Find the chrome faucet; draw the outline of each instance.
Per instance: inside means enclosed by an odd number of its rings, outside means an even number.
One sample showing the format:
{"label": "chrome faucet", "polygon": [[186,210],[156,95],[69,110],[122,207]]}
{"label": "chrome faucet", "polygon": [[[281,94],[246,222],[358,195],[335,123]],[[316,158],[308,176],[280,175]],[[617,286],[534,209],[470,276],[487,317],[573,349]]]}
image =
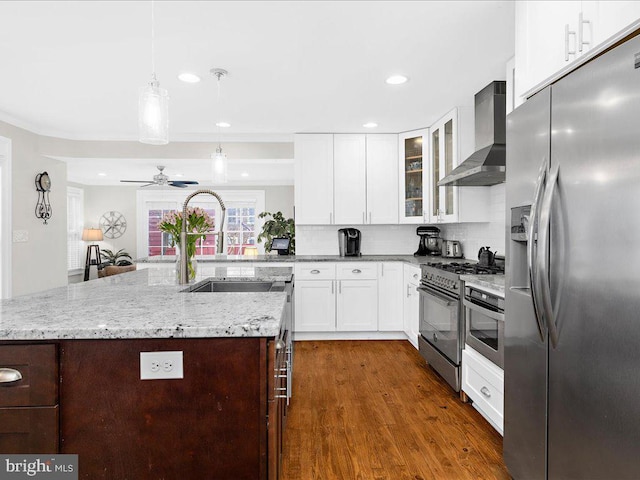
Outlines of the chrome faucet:
{"label": "chrome faucet", "polygon": [[205,189],[201,189],[195,191],[187,197],[183,205],[182,218],[182,226],[180,236],[180,245],[181,253],[179,269],[180,269],[180,284],[188,284],[188,267],[186,251],[187,235],[187,207],[190,200],[197,195],[202,194],[208,194],[214,196],[218,201],[222,210],[222,217],[219,228],[219,232],[215,233],[218,237],[217,242],[217,253],[221,253],[223,250],[224,240],[223,227],[225,219],[226,208],[222,199],[219,194],[211,190]]}

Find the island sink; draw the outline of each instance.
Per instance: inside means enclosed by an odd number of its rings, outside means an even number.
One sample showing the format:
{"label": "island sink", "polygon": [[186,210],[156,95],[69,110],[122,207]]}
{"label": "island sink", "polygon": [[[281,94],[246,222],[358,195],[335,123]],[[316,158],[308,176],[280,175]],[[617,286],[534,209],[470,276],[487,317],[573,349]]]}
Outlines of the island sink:
{"label": "island sink", "polygon": [[224,280],[214,279],[208,279],[195,284],[182,292],[192,292],[194,293],[199,292],[275,292],[284,291],[285,287],[284,282],[252,281]]}

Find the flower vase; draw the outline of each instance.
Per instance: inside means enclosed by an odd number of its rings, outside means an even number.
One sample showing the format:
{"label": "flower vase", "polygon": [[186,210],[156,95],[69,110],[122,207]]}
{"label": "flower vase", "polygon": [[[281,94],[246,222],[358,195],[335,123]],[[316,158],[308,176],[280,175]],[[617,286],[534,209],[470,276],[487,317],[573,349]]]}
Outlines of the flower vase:
{"label": "flower vase", "polygon": [[[196,259],[195,254],[187,255],[187,263],[188,279],[188,283],[192,283],[195,281],[197,272],[197,263]],[[182,253],[183,253],[178,245],[176,245],[176,274],[177,282],[180,283],[181,276],[180,267]]]}

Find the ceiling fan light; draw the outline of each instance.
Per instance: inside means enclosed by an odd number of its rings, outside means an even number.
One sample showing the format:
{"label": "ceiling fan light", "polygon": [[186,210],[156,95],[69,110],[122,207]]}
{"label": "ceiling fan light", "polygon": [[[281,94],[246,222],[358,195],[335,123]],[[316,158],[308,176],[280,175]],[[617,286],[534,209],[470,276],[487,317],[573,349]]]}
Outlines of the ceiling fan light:
{"label": "ceiling fan light", "polygon": [[212,157],[212,179],[214,184],[220,184],[227,183],[228,179],[228,161],[226,155],[222,151],[221,147],[218,147],[215,154]]}
{"label": "ceiling fan light", "polygon": [[139,116],[138,120],[139,132],[139,141],[142,143],[156,145],[164,145],[168,143],[168,93],[166,89],[160,88],[159,83],[153,73],[151,82],[147,86],[140,89],[139,104]]}

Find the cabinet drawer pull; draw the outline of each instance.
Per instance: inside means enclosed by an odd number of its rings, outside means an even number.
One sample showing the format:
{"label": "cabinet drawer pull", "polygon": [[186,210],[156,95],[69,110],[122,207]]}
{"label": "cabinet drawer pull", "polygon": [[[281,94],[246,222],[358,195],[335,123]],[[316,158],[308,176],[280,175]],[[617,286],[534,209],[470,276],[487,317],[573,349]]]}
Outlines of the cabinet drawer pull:
{"label": "cabinet drawer pull", "polygon": [[363,272],[359,269],[354,269],[353,268],[352,273],[357,274],[359,274]]}
{"label": "cabinet drawer pull", "polygon": [[0,368],[0,384],[5,384],[17,382],[23,379],[21,372],[17,370],[10,368]]}
{"label": "cabinet drawer pull", "polygon": [[310,273],[313,274],[319,274],[320,272],[320,270],[314,269],[315,270],[311,270]]}
{"label": "cabinet drawer pull", "polygon": [[491,393],[489,389],[485,386],[483,386],[480,391],[485,397],[489,398],[491,397]]}
{"label": "cabinet drawer pull", "polygon": [[418,279],[418,274],[414,274],[413,277],[414,279]]}

